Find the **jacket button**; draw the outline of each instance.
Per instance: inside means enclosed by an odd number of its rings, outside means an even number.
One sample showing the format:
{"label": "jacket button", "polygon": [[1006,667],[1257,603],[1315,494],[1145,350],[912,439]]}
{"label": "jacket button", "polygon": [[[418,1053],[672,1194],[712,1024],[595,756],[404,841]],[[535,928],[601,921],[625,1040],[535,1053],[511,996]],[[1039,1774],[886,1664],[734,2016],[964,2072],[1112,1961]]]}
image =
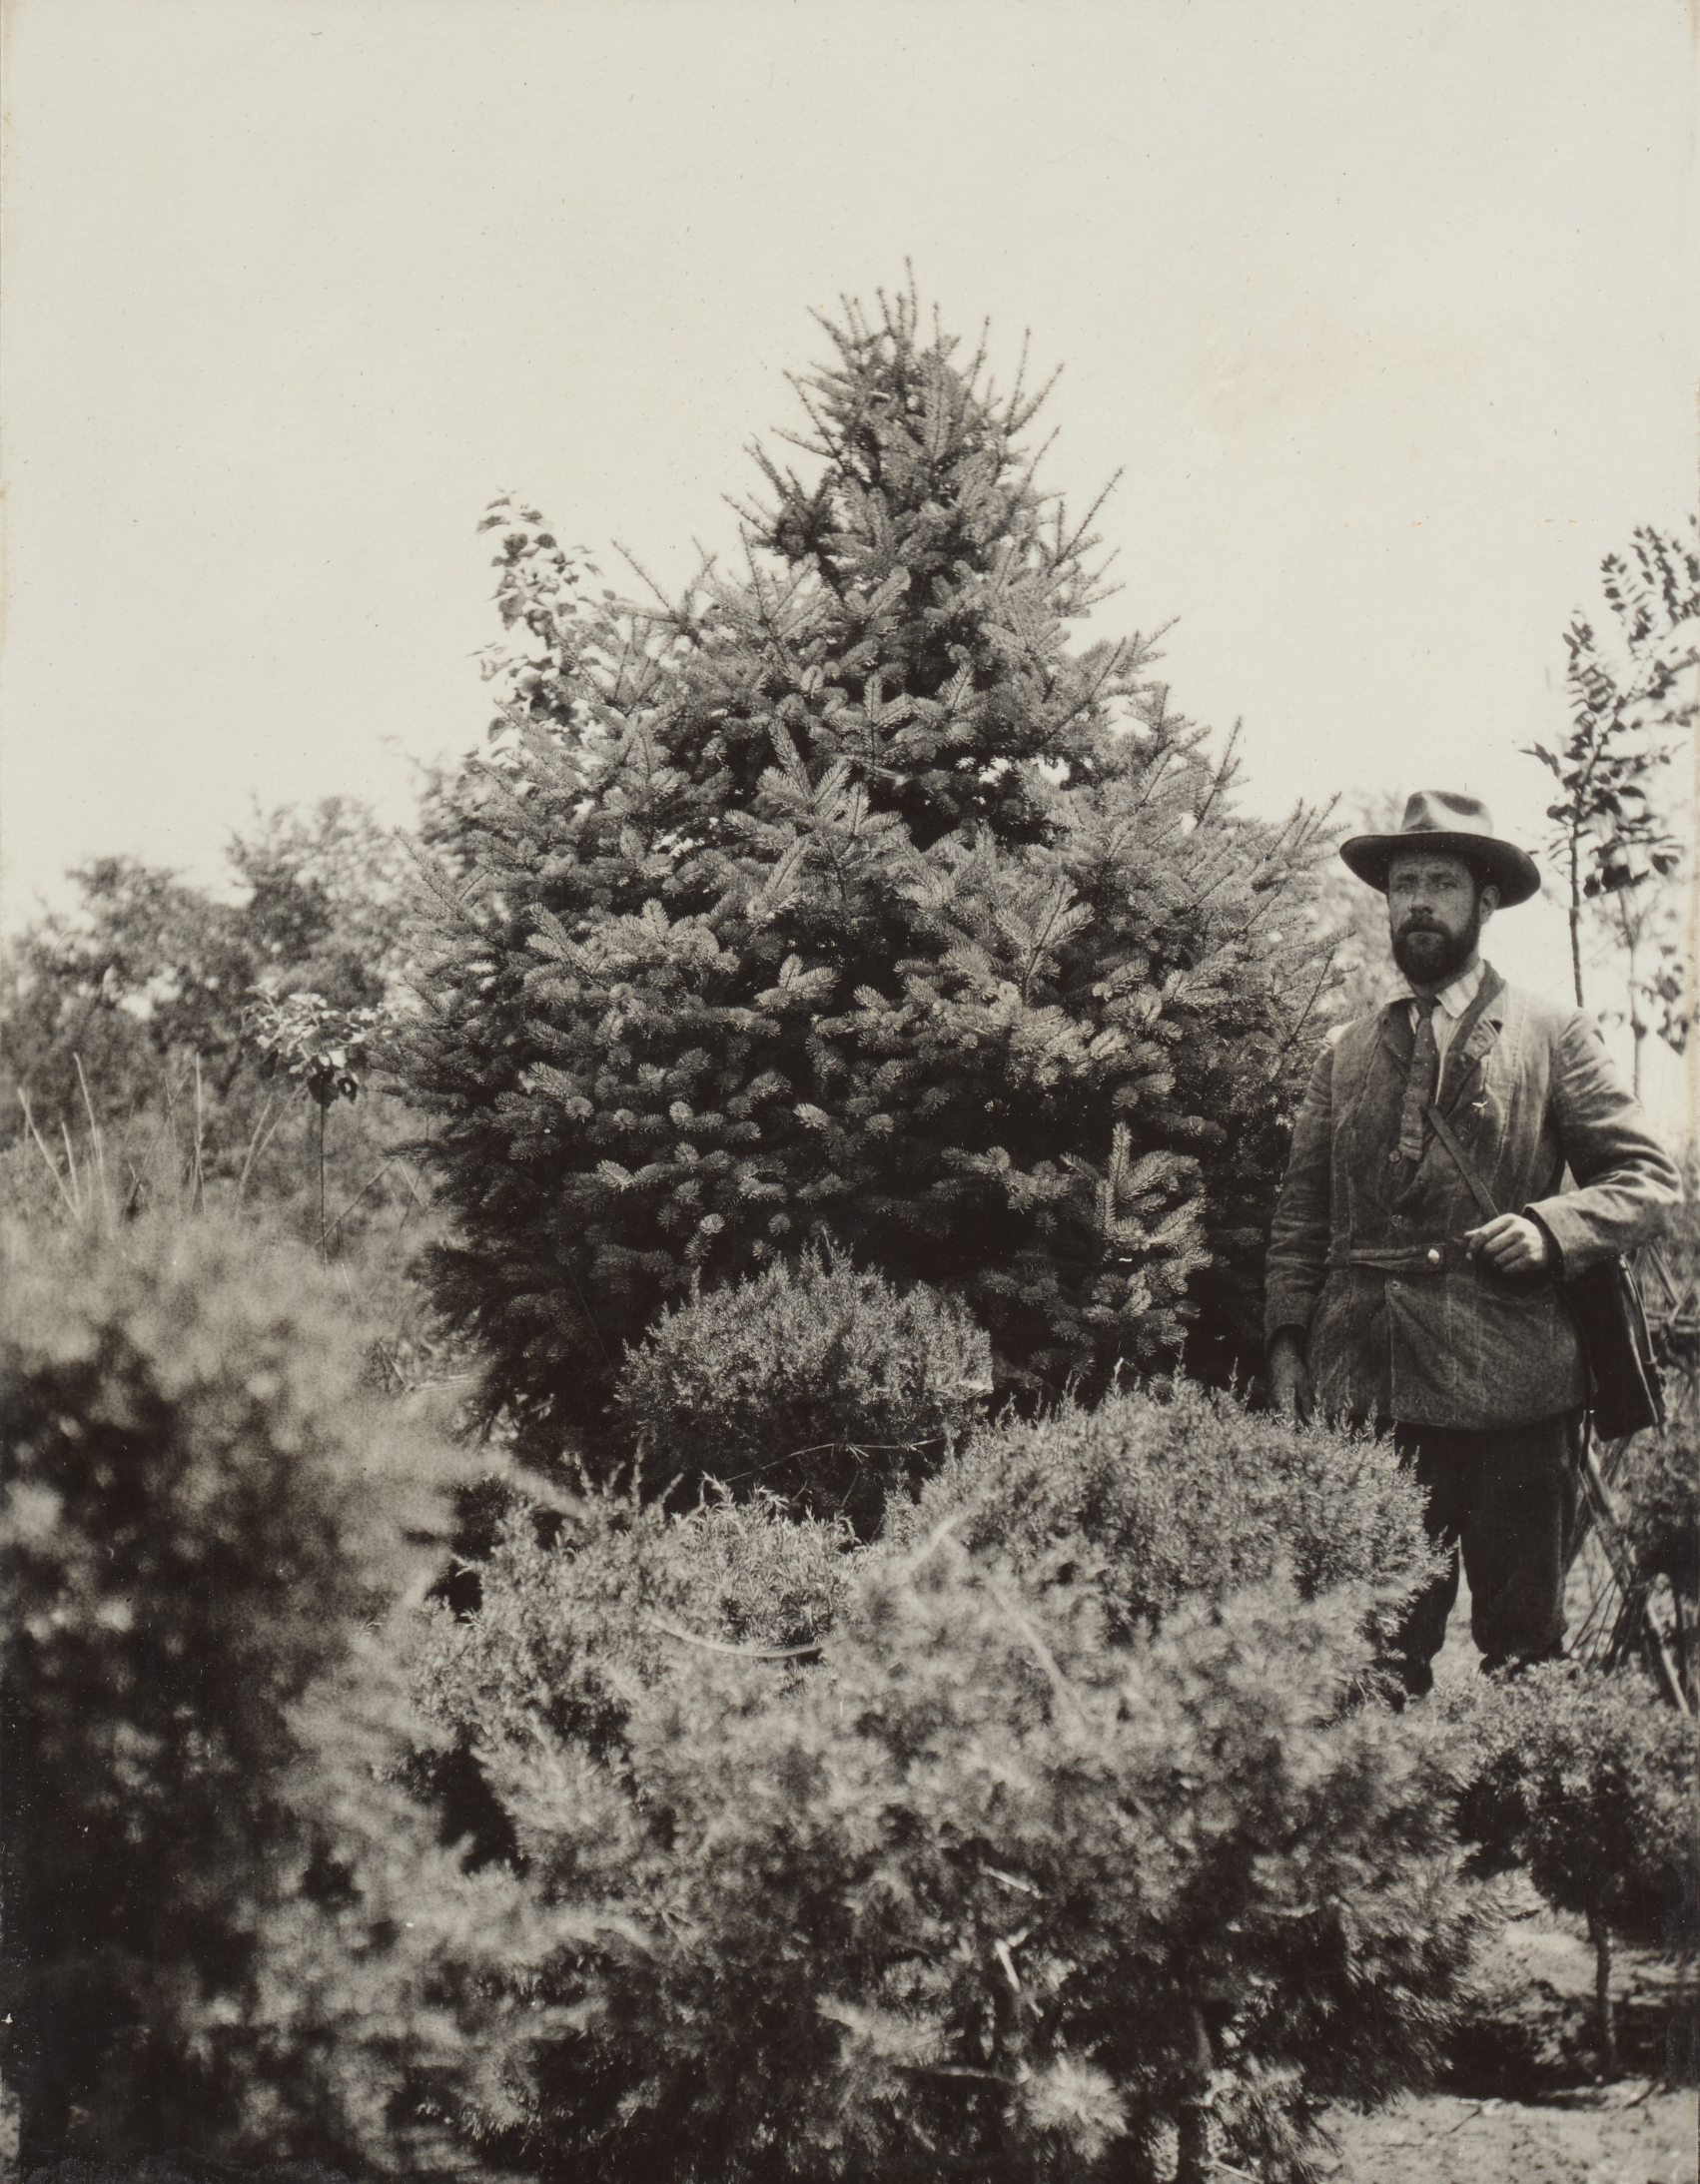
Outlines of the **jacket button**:
{"label": "jacket button", "polygon": [[1390,1292],[1399,1292],[1401,1288],[1401,1283],[1395,1279],[1388,1282],[1388,1288]]}
{"label": "jacket button", "polygon": [[1429,1264],[1438,1267],[1442,1261],[1442,1252],[1437,1248],[1430,1248],[1426,1255]]}

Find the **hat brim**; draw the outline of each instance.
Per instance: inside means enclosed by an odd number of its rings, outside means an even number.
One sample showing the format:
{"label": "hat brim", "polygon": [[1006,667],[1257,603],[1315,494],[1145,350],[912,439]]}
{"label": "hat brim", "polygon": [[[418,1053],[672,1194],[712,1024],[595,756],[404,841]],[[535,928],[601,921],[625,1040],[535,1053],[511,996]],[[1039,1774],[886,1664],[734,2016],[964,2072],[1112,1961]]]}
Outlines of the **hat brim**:
{"label": "hat brim", "polygon": [[1541,880],[1533,860],[1517,846],[1485,835],[1425,830],[1394,835],[1369,835],[1352,838],[1340,845],[1339,856],[1356,877],[1385,894],[1392,857],[1402,851],[1429,851],[1458,855],[1479,868],[1499,889],[1501,907],[1515,907],[1538,894]]}

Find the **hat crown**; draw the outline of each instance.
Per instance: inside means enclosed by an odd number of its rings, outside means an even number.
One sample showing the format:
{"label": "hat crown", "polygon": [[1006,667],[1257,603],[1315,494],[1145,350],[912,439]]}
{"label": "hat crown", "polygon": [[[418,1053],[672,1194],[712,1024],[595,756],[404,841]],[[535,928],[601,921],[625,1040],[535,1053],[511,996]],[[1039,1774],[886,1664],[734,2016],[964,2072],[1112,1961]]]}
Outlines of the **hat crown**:
{"label": "hat crown", "polygon": [[1473,834],[1491,838],[1495,832],[1488,808],[1478,799],[1443,791],[1416,791],[1408,798],[1399,831],[1402,836],[1428,833]]}
{"label": "hat crown", "polygon": [[1541,887],[1538,869],[1525,851],[1496,837],[1488,807],[1478,799],[1446,791],[1425,790],[1408,797],[1398,832],[1359,836],[1340,844],[1339,854],[1349,869],[1365,883],[1385,892],[1391,860],[1401,853],[1420,852],[1425,849],[1463,856],[1498,888],[1501,908],[1533,899]]}

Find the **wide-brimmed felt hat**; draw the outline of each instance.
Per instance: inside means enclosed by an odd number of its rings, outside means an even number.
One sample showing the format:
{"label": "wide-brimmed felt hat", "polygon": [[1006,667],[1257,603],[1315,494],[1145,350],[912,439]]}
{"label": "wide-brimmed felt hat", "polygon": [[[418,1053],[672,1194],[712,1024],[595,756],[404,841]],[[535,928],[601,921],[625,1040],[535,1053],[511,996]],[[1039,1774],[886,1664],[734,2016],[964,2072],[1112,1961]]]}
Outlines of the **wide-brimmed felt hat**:
{"label": "wide-brimmed felt hat", "polygon": [[1352,837],[1340,845],[1340,858],[1359,879],[1385,893],[1391,859],[1398,851],[1415,850],[1445,852],[1464,857],[1498,887],[1502,907],[1514,906],[1532,898],[1539,891],[1539,873],[1532,859],[1520,848],[1495,836],[1488,807],[1475,798],[1442,791],[1418,791],[1408,799],[1398,833]]}

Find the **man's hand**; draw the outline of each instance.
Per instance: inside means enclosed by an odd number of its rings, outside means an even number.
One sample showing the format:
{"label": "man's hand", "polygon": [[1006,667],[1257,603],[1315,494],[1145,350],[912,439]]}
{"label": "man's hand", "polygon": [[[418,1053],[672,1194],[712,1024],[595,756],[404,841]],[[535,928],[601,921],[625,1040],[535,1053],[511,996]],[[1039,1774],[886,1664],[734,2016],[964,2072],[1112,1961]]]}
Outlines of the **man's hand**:
{"label": "man's hand", "polygon": [[1523,1215],[1505,1213],[1465,1233],[1464,1242],[1472,1259],[1483,1260],[1499,1275],[1528,1274],[1550,1264],[1552,1253],[1548,1234],[1538,1223]]}
{"label": "man's hand", "polygon": [[1271,1345],[1269,1363],[1272,1405],[1277,1415],[1289,1416],[1300,1422],[1307,1422],[1311,1416],[1313,1396],[1312,1383],[1304,1358],[1302,1343],[1294,1333],[1283,1331],[1276,1335]]}

